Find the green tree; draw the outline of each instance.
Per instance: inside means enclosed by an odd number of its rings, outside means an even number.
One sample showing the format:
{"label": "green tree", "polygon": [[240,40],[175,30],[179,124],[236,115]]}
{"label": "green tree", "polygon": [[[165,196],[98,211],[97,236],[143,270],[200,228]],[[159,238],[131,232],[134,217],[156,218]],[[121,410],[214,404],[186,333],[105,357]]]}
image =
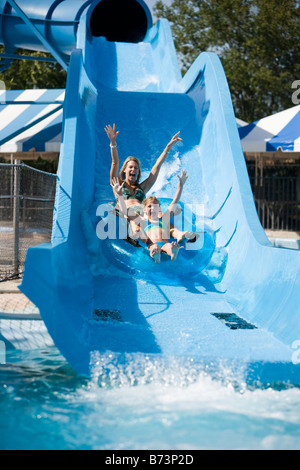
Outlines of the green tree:
{"label": "green tree", "polygon": [[293,106],[291,99],[292,93],[292,83],[300,77],[300,2],[293,0],[225,0],[174,0],[170,6],[164,5],[162,1],[156,2],[155,13],[158,18],[167,18],[171,24],[176,47],[182,67],[183,74],[202,51],[212,51],[218,54],[223,64],[230,88],[234,107],[237,116],[249,122]]}
{"label": "green tree", "polygon": [[[45,62],[26,60],[14,60],[9,68],[0,74],[0,78],[5,84],[7,89],[30,89],[35,88],[42,89],[65,88],[66,84],[66,73],[58,63],[54,62]],[[21,55],[29,55],[33,57],[51,57],[51,55],[46,53],[36,52],[22,50],[18,50],[14,53]],[[0,52],[4,53],[4,46],[0,46]]]}

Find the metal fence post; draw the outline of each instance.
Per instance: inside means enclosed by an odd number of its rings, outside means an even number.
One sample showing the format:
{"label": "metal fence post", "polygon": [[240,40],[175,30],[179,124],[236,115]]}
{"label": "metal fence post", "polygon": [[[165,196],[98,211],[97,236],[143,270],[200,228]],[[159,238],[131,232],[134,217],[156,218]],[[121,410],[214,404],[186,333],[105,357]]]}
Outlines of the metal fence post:
{"label": "metal fence post", "polygon": [[14,242],[14,249],[13,268],[13,272],[15,275],[19,273],[19,252],[20,230],[20,170],[19,166],[20,162],[19,160],[15,160],[14,169],[14,190],[13,195],[14,193],[13,212],[13,220]]}

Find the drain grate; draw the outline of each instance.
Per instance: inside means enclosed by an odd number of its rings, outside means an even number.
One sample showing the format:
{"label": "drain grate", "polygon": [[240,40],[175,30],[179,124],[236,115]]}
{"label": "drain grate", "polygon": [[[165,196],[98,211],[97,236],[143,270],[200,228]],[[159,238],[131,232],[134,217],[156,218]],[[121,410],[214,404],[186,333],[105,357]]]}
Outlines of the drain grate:
{"label": "drain grate", "polygon": [[258,328],[254,325],[241,318],[237,315],[234,313],[212,313],[212,315],[218,319],[223,323],[229,328],[233,330],[242,329],[246,329],[253,330],[251,329],[256,329]]}
{"label": "drain grate", "polygon": [[116,321],[123,322],[121,312],[118,310],[99,309],[95,309],[94,312],[94,316],[97,320],[106,321]]}

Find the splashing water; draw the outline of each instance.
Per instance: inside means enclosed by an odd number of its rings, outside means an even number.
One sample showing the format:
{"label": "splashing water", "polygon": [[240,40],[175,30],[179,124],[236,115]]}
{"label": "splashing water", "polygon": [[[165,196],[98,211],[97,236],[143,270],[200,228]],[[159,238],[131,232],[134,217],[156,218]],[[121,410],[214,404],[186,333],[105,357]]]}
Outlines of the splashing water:
{"label": "splashing water", "polygon": [[143,355],[128,355],[118,356],[111,354],[93,357],[93,376],[88,379],[77,375],[54,347],[47,350],[8,353],[7,365],[0,367],[0,448],[5,449],[70,449],[133,450],[254,449],[300,449],[300,390],[296,388],[249,388],[243,379],[243,372],[234,373],[228,367],[220,365],[214,373],[208,368],[195,363],[192,359],[162,358]]}

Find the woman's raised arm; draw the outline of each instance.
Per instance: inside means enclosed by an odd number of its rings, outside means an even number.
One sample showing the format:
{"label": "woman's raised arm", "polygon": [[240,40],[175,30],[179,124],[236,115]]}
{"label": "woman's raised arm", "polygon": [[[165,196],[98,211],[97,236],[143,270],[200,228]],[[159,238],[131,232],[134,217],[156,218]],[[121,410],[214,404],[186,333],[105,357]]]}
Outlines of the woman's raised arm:
{"label": "woman's raised arm", "polygon": [[118,178],[119,168],[119,158],[117,148],[117,144],[116,139],[120,131],[116,131],[115,123],[114,125],[113,123],[113,127],[110,125],[105,126],[105,130],[110,140],[110,144],[112,160],[110,175],[110,183],[111,185],[114,178]]}
{"label": "woman's raised arm", "polygon": [[173,146],[178,142],[183,140],[179,137],[180,132],[177,132],[172,138],[162,153],[157,160],[150,173],[149,177],[142,183],[141,182],[141,186],[145,193],[147,193],[152,187],[155,183],[157,179],[160,169],[162,165],[166,159]]}

